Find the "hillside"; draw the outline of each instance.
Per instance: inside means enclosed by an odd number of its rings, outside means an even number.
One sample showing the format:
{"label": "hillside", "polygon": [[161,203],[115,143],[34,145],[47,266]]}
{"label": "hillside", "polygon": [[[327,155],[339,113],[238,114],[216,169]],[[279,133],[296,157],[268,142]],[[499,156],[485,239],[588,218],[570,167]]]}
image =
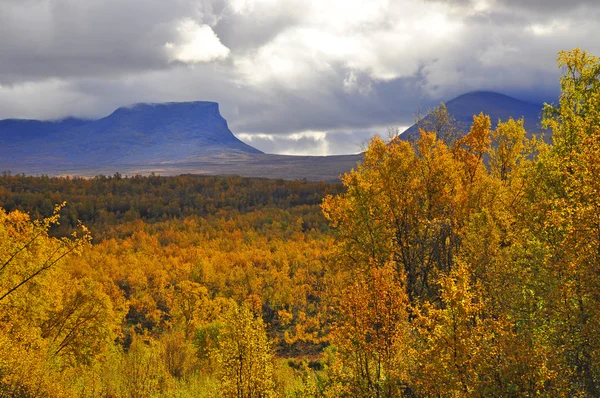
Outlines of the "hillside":
{"label": "hillside", "polygon": [[66,165],[95,167],[113,164],[147,164],[187,160],[205,154],[217,155],[232,154],[258,154],[262,152],[237,139],[229,129],[225,120],[219,113],[218,104],[213,102],[189,102],[185,103],[143,104],[120,108],[108,116],[98,120],[67,119],[60,121],[8,120],[0,121],[0,154],[5,164],[13,164],[16,170],[25,166],[40,165],[52,170]]}
{"label": "hillside", "polygon": [[[525,124],[525,128],[528,133],[540,133],[543,131],[540,124],[540,117],[542,110],[542,105],[534,104],[516,99],[512,97],[498,93],[483,91],[477,91],[464,94],[445,103],[449,114],[452,115],[461,126],[463,131],[467,132],[473,120],[473,116],[482,112],[490,116],[493,126],[497,124],[498,120],[506,121],[510,117],[517,119],[523,117]],[[419,122],[405,131],[401,136],[404,139],[411,139],[418,136]],[[427,121],[430,116],[426,116],[424,120]]]}

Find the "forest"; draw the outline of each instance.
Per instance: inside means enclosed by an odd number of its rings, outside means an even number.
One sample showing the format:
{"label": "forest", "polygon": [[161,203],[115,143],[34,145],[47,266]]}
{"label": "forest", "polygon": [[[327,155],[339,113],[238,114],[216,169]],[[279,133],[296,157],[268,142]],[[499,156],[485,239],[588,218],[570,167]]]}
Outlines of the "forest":
{"label": "forest", "polygon": [[546,104],[541,121],[551,138],[528,135],[521,120],[492,121],[485,114],[475,115],[468,134],[457,136],[455,122],[440,104],[433,121],[423,125],[418,140],[372,138],[357,168],[344,175],[340,184],[227,177],[98,176],[92,179],[2,174],[0,182],[0,397],[431,397],[534,396],[573,397],[600,396],[600,59],[579,49],[559,53],[561,95],[557,104]]}

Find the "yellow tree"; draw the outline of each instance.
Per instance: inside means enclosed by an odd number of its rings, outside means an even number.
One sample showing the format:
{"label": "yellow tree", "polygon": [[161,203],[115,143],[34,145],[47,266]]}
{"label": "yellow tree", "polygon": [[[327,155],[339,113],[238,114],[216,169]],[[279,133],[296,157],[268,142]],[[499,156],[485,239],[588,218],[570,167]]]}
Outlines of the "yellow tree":
{"label": "yellow tree", "polygon": [[499,121],[498,125],[491,135],[493,143],[490,149],[490,166],[492,175],[499,178],[504,182],[512,175],[514,175],[521,163],[527,160],[527,156],[531,155],[533,145],[535,144],[535,140],[532,142],[526,138],[526,132],[524,126],[524,119],[515,120],[512,118],[505,122]]}
{"label": "yellow tree", "polygon": [[441,139],[449,146],[453,146],[456,140],[459,139],[463,132],[463,125],[455,119],[455,117],[448,112],[447,107],[444,103],[442,103],[432,110],[428,111],[428,114],[424,117],[417,116],[418,120],[415,123],[419,130],[435,133],[437,137]]}
{"label": "yellow tree", "polygon": [[[98,341],[98,347],[107,342],[104,328],[95,334],[98,323],[84,316],[85,321],[75,322],[73,316],[61,323],[60,331],[49,336],[45,324],[60,312],[61,307],[71,301],[73,293],[66,294],[65,287],[70,279],[62,266],[66,257],[79,252],[89,241],[87,230],[82,227],[83,235],[72,239],[56,239],[48,235],[49,228],[58,223],[59,211],[65,204],[55,207],[54,215],[41,221],[32,221],[27,214],[17,211],[7,213],[0,208],[0,336],[0,395],[15,396],[30,396],[36,394],[51,396],[62,396],[68,393],[60,384],[62,361],[71,364],[71,359],[86,361],[86,346],[92,347]],[[80,318],[87,311],[84,307],[74,305],[75,318]],[[82,356],[74,358],[80,352]]]}
{"label": "yellow tree", "polygon": [[554,278],[548,284],[553,296],[551,316],[558,320],[554,328],[553,343],[557,345],[556,349],[563,353],[563,372],[570,381],[573,394],[600,395],[600,325],[600,248],[600,59],[580,49],[559,53],[558,64],[565,72],[561,79],[562,91],[558,106],[546,105],[545,123],[553,132],[554,147],[541,159],[537,172],[538,179],[531,188],[533,207],[541,215],[542,224],[535,229],[537,237],[548,246],[549,250],[547,265]]}
{"label": "yellow tree", "polygon": [[221,383],[221,396],[226,397],[249,398],[261,398],[274,396],[273,361],[270,345],[266,334],[263,320],[254,316],[251,310],[244,305],[238,306],[234,301],[230,301],[230,307],[223,316],[222,323],[218,338],[218,346],[213,353],[216,360],[218,372]]}
{"label": "yellow tree", "polygon": [[160,357],[160,351],[157,346],[156,342],[151,339],[146,341],[140,336],[134,335],[130,346],[127,352],[123,355],[119,369],[121,372],[118,382],[117,389],[121,391],[119,395],[123,395],[132,398],[141,398],[160,394],[168,389],[169,376],[163,362]]}
{"label": "yellow tree", "polygon": [[387,143],[378,138],[373,139],[365,153],[363,162],[356,169],[344,176],[343,182],[347,189],[346,193],[325,199],[322,206],[325,215],[338,233],[340,244],[339,260],[346,269],[360,271],[384,264],[392,259],[398,278],[405,278],[408,297],[411,302],[435,297],[437,288],[433,280],[437,272],[446,272],[451,269],[459,242],[458,232],[461,227],[464,212],[459,201],[462,183],[460,169],[448,147],[432,133],[422,132],[419,140],[412,144],[396,138]]}
{"label": "yellow tree", "polygon": [[490,117],[482,113],[473,117],[473,123],[468,134],[456,141],[454,148],[455,153],[457,157],[462,163],[467,175],[467,181],[472,184],[476,178],[485,173],[485,168],[483,163],[484,157],[489,152],[491,141],[491,122]]}
{"label": "yellow tree", "polygon": [[[402,368],[408,376],[402,379],[407,394],[461,395],[535,394],[557,392],[555,361],[547,342],[546,300],[539,298],[546,294],[545,285],[538,280],[547,275],[539,270],[545,258],[544,246],[527,240],[532,236],[522,215],[526,194],[526,176],[534,167],[534,145],[527,137],[521,120],[502,122],[492,131],[489,116],[475,115],[470,131],[450,149],[432,133],[422,132],[419,140],[409,143],[395,139],[387,143],[377,139],[372,141],[361,164],[343,180],[347,190],[344,194],[326,199],[322,206],[326,216],[339,233],[340,249],[335,259],[347,272],[347,277],[358,284],[349,283],[337,306],[343,321],[335,327],[334,340],[342,357],[354,358],[353,382],[358,386],[375,385],[373,374],[365,371],[378,369],[365,359],[378,357],[372,341],[359,332],[370,333],[372,327],[366,318],[377,319],[371,309],[381,308],[369,299],[378,289],[366,282],[373,280],[373,271],[391,263],[399,289],[406,287],[407,322],[397,321],[398,330],[407,330],[412,337],[411,366]],[[390,346],[399,358],[406,346]]]}
{"label": "yellow tree", "polygon": [[185,280],[180,282],[176,285],[174,290],[171,315],[174,317],[176,323],[179,324],[185,335],[186,339],[191,339],[199,325],[207,320],[210,309],[210,305],[208,291],[205,287],[195,282]]}
{"label": "yellow tree", "polygon": [[80,238],[75,231],[72,239],[53,239],[48,237],[48,231],[51,226],[59,224],[59,212],[66,205],[64,203],[55,207],[54,213],[51,217],[38,221],[31,221],[27,214],[17,211],[7,214],[2,210],[0,214],[0,220],[2,227],[0,234],[3,244],[1,251],[2,258],[0,262],[0,304],[16,292],[56,266],[67,256],[72,253],[76,253],[91,239],[88,230],[83,226],[79,226],[83,232]]}
{"label": "yellow tree", "polygon": [[332,331],[332,341],[336,346],[350,377],[346,382],[350,387],[350,395],[358,397],[395,397],[402,394],[407,385],[409,370],[412,365],[411,338],[407,307],[408,301],[403,280],[398,278],[392,265],[388,263],[383,267],[370,269],[366,274],[357,276],[358,280],[346,288],[340,300],[339,317]]}
{"label": "yellow tree", "polygon": [[420,343],[415,383],[417,390],[429,396],[464,396],[472,394],[476,391],[477,365],[484,337],[482,329],[482,318],[483,302],[476,289],[471,287],[471,277],[468,267],[461,263],[450,274],[440,279],[441,295],[444,305],[441,309],[429,304],[424,307],[417,320]]}

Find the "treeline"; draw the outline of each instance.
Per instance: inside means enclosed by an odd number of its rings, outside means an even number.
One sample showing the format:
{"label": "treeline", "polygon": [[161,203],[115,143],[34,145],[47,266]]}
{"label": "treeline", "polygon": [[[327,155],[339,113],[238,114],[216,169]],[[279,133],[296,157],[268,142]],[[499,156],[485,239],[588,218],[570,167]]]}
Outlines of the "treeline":
{"label": "treeline", "polygon": [[[521,120],[502,120],[494,130],[489,116],[475,115],[468,135],[447,140],[453,121],[440,106],[435,123],[415,141],[373,139],[357,168],[344,176],[342,186],[320,184],[232,178],[122,178],[118,175],[89,181],[5,176],[2,194],[12,211],[0,211],[0,396],[95,397],[259,397],[600,396],[600,59],[580,50],[560,53],[559,66],[565,69],[559,105],[545,107],[544,122],[553,135],[553,145],[527,135]],[[68,230],[57,233],[61,216],[71,205],[41,209],[44,200],[62,202],[70,192],[73,202],[95,204],[90,226],[102,237],[93,242],[87,227],[67,218]],[[143,217],[139,197],[153,191],[161,211]],[[115,197],[136,204],[130,218],[110,205]],[[187,193],[218,208],[184,205]],[[177,216],[168,209],[174,199],[183,212]],[[254,186],[268,197],[255,197]]]}
{"label": "treeline", "polygon": [[235,212],[244,213],[270,207],[300,211],[305,214],[305,228],[327,228],[319,212],[306,207],[318,206],[326,195],[341,192],[341,185],[322,182],[292,181],[234,177],[219,177],[188,175],[174,177],[148,176],[123,176],[117,173],[112,176],[98,176],[94,178],[64,178],[60,177],[13,175],[5,171],[0,178],[0,202],[6,211],[20,210],[29,214],[35,219],[51,216],[55,205],[64,201],[69,204],[60,213],[60,224],[51,231],[58,236],[68,236],[80,221],[90,228],[96,240],[110,233],[115,225],[135,220],[153,223],[159,221],[190,216],[205,216]]}

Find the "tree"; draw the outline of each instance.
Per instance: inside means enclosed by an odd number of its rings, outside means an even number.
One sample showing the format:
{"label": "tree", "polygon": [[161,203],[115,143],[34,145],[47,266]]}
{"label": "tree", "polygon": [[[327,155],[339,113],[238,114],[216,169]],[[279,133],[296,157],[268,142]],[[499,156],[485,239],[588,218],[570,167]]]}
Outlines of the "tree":
{"label": "tree", "polygon": [[340,300],[339,311],[339,318],[332,331],[332,341],[336,347],[350,377],[346,382],[350,387],[350,395],[357,397],[395,397],[402,394],[407,385],[409,370],[413,364],[411,335],[407,307],[408,303],[404,281],[396,277],[394,268],[389,263],[380,268],[374,268],[361,275],[357,275],[358,280],[346,288]]}
{"label": "tree", "polygon": [[73,233],[73,239],[54,239],[49,237],[48,230],[53,226],[59,224],[59,212],[66,205],[64,203],[55,207],[53,215],[40,221],[31,221],[27,214],[17,211],[7,213],[0,209],[0,221],[1,225],[0,236],[2,243],[0,251],[3,255],[0,265],[0,303],[20,289],[57,265],[67,256],[73,253],[77,253],[91,239],[88,230],[80,224],[81,234]]}
{"label": "tree", "polygon": [[273,368],[271,350],[265,331],[264,323],[261,318],[256,318],[251,311],[245,305],[239,306],[234,302],[230,300],[230,307],[223,316],[221,330],[219,331],[218,346],[214,352],[221,384],[221,393],[223,397],[252,398],[262,398],[274,396]]}
{"label": "tree", "polygon": [[[537,278],[548,275],[539,270],[545,253],[537,247],[523,219],[527,175],[532,169],[534,150],[520,122],[502,120],[494,131],[488,115],[474,115],[472,128],[450,148],[433,133],[422,131],[420,139],[409,143],[394,138],[387,143],[377,138],[372,140],[360,165],[342,179],[347,191],[342,195],[326,197],[322,205],[325,215],[338,234],[339,246],[335,259],[350,281],[337,305],[340,318],[332,336],[346,370],[337,374],[350,374],[355,395],[374,396],[385,394],[385,387],[395,384],[394,394],[469,395],[537,394],[560,391],[554,382],[557,373],[554,358],[545,338],[550,327],[538,307],[547,303],[537,298],[545,293],[545,287]],[[386,329],[407,337],[402,344],[387,344],[385,351],[377,337],[388,335],[377,328],[380,311],[387,313],[395,326]],[[398,378],[378,369],[389,369],[390,358],[404,358],[394,367],[401,370]],[[407,300],[398,299],[388,308],[390,293],[404,290]],[[374,277],[385,266],[395,271],[386,277],[390,284]],[[390,356],[382,355],[383,351],[394,353]]]}
{"label": "tree", "polygon": [[[39,394],[49,396],[68,396],[68,390],[61,382],[60,363],[86,362],[90,350],[107,343],[105,328],[97,329],[98,323],[86,316],[87,309],[73,302],[72,298],[78,295],[66,291],[65,287],[70,278],[62,267],[67,256],[79,253],[87,244],[90,238],[86,228],[81,227],[82,235],[74,234],[72,238],[57,239],[49,236],[49,229],[58,224],[59,212],[64,204],[55,207],[53,216],[39,221],[32,221],[27,214],[17,211],[7,213],[0,208],[0,336],[0,358],[0,395],[15,396]],[[60,313],[63,306],[71,306],[70,316],[62,317],[56,328],[45,328]],[[52,329],[51,336],[45,333]]]}
{"label": "tree", "polygon": [[558,64],[565,72],[561,78],[561,94],[558,106],[546,105],[544,124],[552,129],[554,145],[541,159],[536,171],[538,177],[530,188],[533,208],[542,215],[542,224],[535,229],[536,237],[549,247],[547,266],[553,278],[549,285],[552,289],[552,316],[559,320],[554,328],[553,341],[558,351],[563,353],[562,366],[569,380],[573,394],[600,395],[600,341],[597,337],[600,333],[600,242],[600,59],[580,49],[559,53]]}
{"label": "tree", "polygon": [[348,269],[361,270],[383,265],[392,259],[398,278],[406,278],[407,293],[410,302],[435,298],[437,288],[432,279],[436,273],[451,269],[460,242],[458,233],[465,212],[461,207],[462,185],[460,167],[449,148],[432,133],[422,132],[419,140],[412,144],[396,138],[387,143],[379,138],[373,139],[365,153],[363,162],[354,170],[344,176],[343,181],[348,191],[342,195],[325,197],[322,207],[325,215],[337,232],[340,243],[340,259]]}
{"label": "tree", "polygon": [[516,170],[532,151],[532,147],[536,141],[531,142],[526,137],[526,132],[524,128],[524,119],[515,120],[511,118],[505,122],[499,121],[498,125],[492,133],[492,140],[494,144],[490,150],[490,165],[491,171],[494,176],[499,177],[502,181],[506,181]]}
{"label": "tree", "polygon": [[437,137],[441,139],[450,147],[452,147],[457,139],[462,135],[466,126],[464,126],[456,120],[454,116],[449,113],[446,104],[441,103],[437,107],[432,110],[428,110],[427,114],[424,118],[417,114],[417,119],[415,122],[418,131],[425,131],[435,133]]}

